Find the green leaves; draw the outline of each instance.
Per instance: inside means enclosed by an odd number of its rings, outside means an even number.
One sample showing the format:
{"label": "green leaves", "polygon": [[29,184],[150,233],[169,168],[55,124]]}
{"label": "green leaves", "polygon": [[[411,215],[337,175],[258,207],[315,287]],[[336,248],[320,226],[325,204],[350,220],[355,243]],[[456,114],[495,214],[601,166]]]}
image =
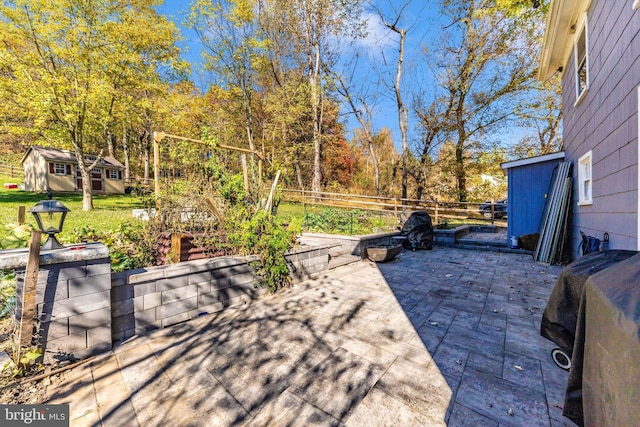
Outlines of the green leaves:
{"label": "green leaves", "polygon": [[0,249],[14,249],[19,248],[26,247],[31,235],[33,228],[30,224],[24,224],[20,225],[16,224],[6,224],[5,228],[7,231],[7,235],[0,240]]}

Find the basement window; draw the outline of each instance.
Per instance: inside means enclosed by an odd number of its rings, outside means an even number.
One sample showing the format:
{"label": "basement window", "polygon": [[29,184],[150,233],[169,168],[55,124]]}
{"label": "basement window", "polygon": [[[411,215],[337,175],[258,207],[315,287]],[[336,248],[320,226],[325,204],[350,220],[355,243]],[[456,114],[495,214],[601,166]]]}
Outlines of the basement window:
{"label": "basement window", "polygon": [[578,205],[589,205],[593,204],[592,197],[592,150],[581,156],[578,162],[578,197],[579,195]]}
{"label": "basement window", "polygon": [[588,90],[589,86],[589,68],[588,45],[588,39],[587,24],[586,17],[584,23],[581,27],[575,40],[574,48],[575,68],[576,90],[576,105],[580,102]]}

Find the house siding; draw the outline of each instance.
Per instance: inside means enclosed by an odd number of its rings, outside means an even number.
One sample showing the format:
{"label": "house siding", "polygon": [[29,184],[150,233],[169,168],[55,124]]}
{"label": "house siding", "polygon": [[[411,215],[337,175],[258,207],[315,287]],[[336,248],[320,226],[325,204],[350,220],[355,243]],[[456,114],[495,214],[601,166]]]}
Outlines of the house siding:
{"label": "house siding", "polygon": [[48,184],[47,179],[48,179],[47,175],[48,171],[46,168],[46,162],[39,154],[32,152],[25,160],[23,164],[24,176],[24,190],[36,192],[45,191]]}
{"label": "house siding", "polygon": [[[48,179],[49,185],[50,190],[54,192],[62,192],[75,191],[75,183],[74,174],[76,166],[73,164],[53,161],[45,163],[44,169],[48,175]],[[49,173],[48,163],[58,163],[68,165],[71,167],[71,174],[62,175],[58,175],[54,173]],[[47,191],[45,189],[40,191]]]}
{"label": "house siding", "polygon": [[[633,11],[629,2],[618,2],[593,0],[588,13],[589,91],[576,107],[575,66],[572,53],[566,65],[562,83],[563,87],[564,147],[567,160],[573,161],[574,192],[572,222],[572,246],[575,259],[578,255],[581,232],[601,238],[606,231],[610,238],[610,248],[637,250],[638,246],[638,89],[640,82],[640,10]],[[577,162],[579,158],[592,149],[592,205],[577,206]]]}
{"label": "house siding", "polygon": [[[124,193],[124,179],[110,179],[108,175],[109,168],[105,170],[104,178],[105,192],[109,194],[120,194]],[[124,171],[120,171],[120,176],[124,176]]]}

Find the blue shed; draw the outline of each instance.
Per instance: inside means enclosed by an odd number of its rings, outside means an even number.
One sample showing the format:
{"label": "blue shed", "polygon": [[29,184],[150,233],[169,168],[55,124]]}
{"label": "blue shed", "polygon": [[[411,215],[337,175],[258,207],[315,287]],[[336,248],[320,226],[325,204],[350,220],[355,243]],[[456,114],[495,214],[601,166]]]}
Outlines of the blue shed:
{"label": "blue shed", "polygon": [[507,228],[508,236],[520,236],[539,232],[540,223],[543,215],[553,173],[555,167],[564,160],[564,151],[503,163],[501,166],[508,179],[508,200],[507,211],[508,215]]}

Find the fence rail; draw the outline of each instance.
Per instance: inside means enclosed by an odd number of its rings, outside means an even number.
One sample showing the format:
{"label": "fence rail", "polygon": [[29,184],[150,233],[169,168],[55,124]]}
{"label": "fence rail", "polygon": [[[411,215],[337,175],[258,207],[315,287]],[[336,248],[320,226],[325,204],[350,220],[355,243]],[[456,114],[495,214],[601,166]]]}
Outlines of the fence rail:
{"label": "fence rail", "polygon": [[286,188],[283,192],[283,201],[298,203],[305,205],[316,205],[348,209],[356,209],[387,213],[392,213],[397,216],[405,210],[419,210],[428,212],[433,218],[435,225],[446,219],[463,219],[484,220],[493,224],[497,215],[494,202],[490,202],[490,207],[486,216],[479,206],[485,203],[473,202],[455,202],[432,200],[417,200],[417,199],[370,196],[324,192],[314,192]]}
{"label": "fence rail", "polygon": [[22,168],[23,167],[2,163],[0,163],[0,174],[7,176],[11,178],[18,178],[23,179],[24,177],[24,172]]}

